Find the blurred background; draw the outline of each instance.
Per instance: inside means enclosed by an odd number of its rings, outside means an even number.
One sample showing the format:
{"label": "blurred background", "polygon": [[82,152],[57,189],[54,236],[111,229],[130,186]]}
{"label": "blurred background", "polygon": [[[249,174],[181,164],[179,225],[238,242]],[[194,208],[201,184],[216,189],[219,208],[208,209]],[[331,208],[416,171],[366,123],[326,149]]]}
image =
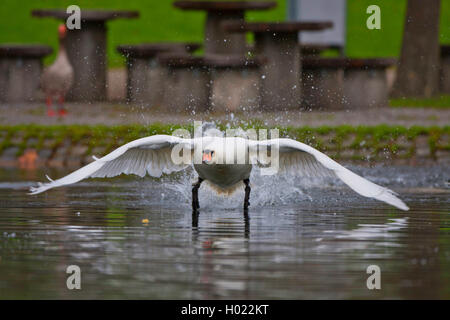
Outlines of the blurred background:
{"label": "blurred background", "polygon": [[[0,4],[0,43],[16,42],[45,43],[57,49],[57,39],[54,32],[59,22],[51,19],[46,20],[31,18],[30,13],[33,9],[44,8],[64,8],[75,3],[82,8],[96,8],[138,10],[141,17],[132,21],[118,20],[109,24],[108,45],[109,67],[124,67],[124,59],[115,49],[118,44],[131,43],[170,41],[201,42],[203,38],[203,28],[206,15],[202,12],[184,12],[174,8],[171,1],[139,0],[129,0],[125,1],[117,0],[81,0],[77,1],[53,0],[40,1],[24,0],[19,2],[12,0],[3,0]],[[346,42],[345,53],[351,57],[386,57],[399,56],[401,47],[402,35],[407,0],[347,0],[346,19]],[[293,8],[290,0],[276,0],[278,6],[271,10],[260,12],[248,12],[246,18],[250,21],[283,21],[289,18],[289,9]],[[440,33],[439,38],[441,44],[450,44],[450,0],[442,0],[440,19]],[[382,8],[382,29],[375,32],[366,28],[367,15],[365,14],[367,6],[376,4]],[[48,64],[55,58],[55,52],[44,60]]]}
{"label": "blurred background", "polygon": [[[0,299],[75,299],[128,299],[450,299],[450,0],[288,0],[266,1],[74,0],[0,0]],[[47,175],[57,179],[130,141],[154,134],[171,134],[177,128],[192,130],[196,120],[220,129],[279,129],[280,136],[295,139],[314,147],[372,181],[396,191],[412,210],[405,212],[354,193],[337,181],[287,175],[262,176],[253,170],[250,214],[242,215],[243,189],[230,197],[218,195],[206,188],[200,191],[201,215],[191,220],[191,192],[195,174],[192,169],[158,178],[122,176],[107,180],[93,179],[30,197],[27,192]],[[68,290],[66,268],[73,263],[82,268],[82,290]],[[375,264],[382,269],[382,290],[368,290],[366,267]],[[71,30],[64,26],[69,4],[81,7],[81,30]],[[377,29],[372,14],[381,23]]]}

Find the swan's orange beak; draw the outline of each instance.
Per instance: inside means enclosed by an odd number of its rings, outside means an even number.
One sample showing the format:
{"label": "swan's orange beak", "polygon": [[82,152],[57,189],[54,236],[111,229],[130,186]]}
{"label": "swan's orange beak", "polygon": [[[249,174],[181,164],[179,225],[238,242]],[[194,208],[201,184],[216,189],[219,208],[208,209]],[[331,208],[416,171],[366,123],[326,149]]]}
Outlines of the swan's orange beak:
{"label": "swan's orange beak", "polygon": [[203,156],[202,161],[207,163],[211,161],[212,159],[212,152],[208,152],[210,153],[203,153]]}

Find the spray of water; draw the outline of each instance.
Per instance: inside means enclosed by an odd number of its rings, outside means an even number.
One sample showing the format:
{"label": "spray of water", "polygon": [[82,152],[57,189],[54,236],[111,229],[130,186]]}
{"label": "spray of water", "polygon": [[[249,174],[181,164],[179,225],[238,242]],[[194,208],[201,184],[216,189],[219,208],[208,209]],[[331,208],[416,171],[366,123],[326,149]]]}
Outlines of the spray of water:
{"label": "spray of water", "polygon": [[[286,174],[282,174],[271,176],[264,176],[259,173],[259,168],[255,167],[253,170],[250,178],[252,191],[250,199],[251,207],[261,207],[287,205],[313,201],[313,197],[308,194],[311,188],[322,188],[324,180],[322,179],[301,178]],[[176,203],[183,207],[190,207],[192,199],[192,183],[197,181],[197,175],[191,167],[179,174],[162,178],[161,181],[147,181],[141,193],[144,202],[149,193],[160,193],[161,204],[168,203],[172,204]],[[234,210],[242,207],[244,196],[244,184],[230,195],[225,195],[219,194],[205,182],[201,186],[199,193],[199,200],[202,208],[209,209],[215,209]]]}

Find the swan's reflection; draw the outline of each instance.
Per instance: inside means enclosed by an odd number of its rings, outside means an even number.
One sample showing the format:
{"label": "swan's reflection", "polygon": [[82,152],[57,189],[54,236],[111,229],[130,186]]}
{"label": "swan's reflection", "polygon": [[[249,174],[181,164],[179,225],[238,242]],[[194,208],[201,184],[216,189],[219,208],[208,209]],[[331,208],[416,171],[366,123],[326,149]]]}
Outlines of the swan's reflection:
{"label": "swan's reflection", "polygon": [[[245,239],[249,239],[250,229],[250,220],[249,216],[248,209],[244,209],[243,212],[243,216],[242,214],[244,225],[244,237]],[[192,231],[194,235],[198,235],[200,231],[199,226],[198,227],[199,221],[200,211],[198,210],[193,210],[192,213]]]}
{"label": "swan's reflection", "polygon": [[250,259],[249,246],[250,220],[248,210],[244,210],[242,215],[236,213],[235,217],[225,216],[210,218],[213,212],[197,211],[193,211],[192,216],[192,239],[198,259],[197,272],[198,270],[198,281],[204,285],[206,289],[202,294],[202,298],[207,298],[225,296],[231,291],[237,290],[242,294],[246,295],[249,291],[248,284],[246,277],[249,267]]}

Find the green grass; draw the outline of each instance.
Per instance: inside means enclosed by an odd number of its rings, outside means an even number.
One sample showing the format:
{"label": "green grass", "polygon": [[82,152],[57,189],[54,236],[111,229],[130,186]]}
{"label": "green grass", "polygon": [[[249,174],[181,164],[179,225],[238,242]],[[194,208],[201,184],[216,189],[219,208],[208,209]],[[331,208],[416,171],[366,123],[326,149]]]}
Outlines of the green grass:
{"label": "green grass", "polygon": [[419,99],[417,98],[410,98],[390,99],[390,107],[428,107],[435,108],[446,109],[450,108],[450,95],[443,95],[435,97]]}
{"label": "green grass", "polygon": [[[397,56],[400,54],[404,20],[407,0],[348,0],[347,21],[347,41],[346,54],[352,57]],[[450,0],[441,0],[440,35],[440,42],[446,44],[450,44]],[[370,30],[366,28],[366,20],[368,16],[365,12],[366,8],[372,4],[380,6],[381,12],[381,30]]]}
{"label": "green grass", "polygon": [[[404,18],[406,7],[406,0],[348,0],[347,19],[347,41],[346,54],[351,57],[398,56],[400,52],[401,46]],[[381,30],[369,30],[366,26],[366,21],[368,16],[365,9],[370,5],[378,5],[381,10]]]}
{"label": "green grass", "polygon": [[[121,55],[116,52],[116,47],[121,44],[132,44],[144,42],[171,41],[190,41],[201,42],[203,38],[203,26],[205,18],[205,13],[193,11],[185,11],[172,7],[172,0],[76,0],[47,0],[43,1],[27,0],[0,0],[0,43],[41,43],[51,45],[53,49],[57,47],[57,30],[58,20],[51,18],[39,18],[31,17],[31,10],[42,8],[65,8],[72,4],[76,4],[82,8],[93,8],[135,10],[140,11],[140,17],[136,19],[119,19],[108,22],[108,49],[109,65],[114,67],[123,65],[124,60]],[[277,0],[278,8],[264,12],[248,12],[247,20],[284,20],[286,11],[285,0]],[[45,60],[47,64],[54,59],[54,54]]]}
{"label": "green grass", "polygon": [[[115,51],[116,45],[158,41],[203,41],[204,12],[184,11],[174,8],[171,0],[47,0],[43,1],[27,0],[0,0],[0,43],[39,43],[48,44],[55,48],[57,44],[56,28],[59,21],[51,18],[33,18],[30,13],[32,9],[43,8],[64,8],[71,4],[76,4],[83,8],[98,8],[140,10],[141,16],[137,19],[119,19],[108,23],[108,47],[109,65],[115,67],[123,65],[123,58]],[[346,54],[352,57],[398,56],[401,46],[402,33],[406,4],[406,0],[347,0],[347,41]],[[275,9],[262,12],[248,12],[247,19],[252,21],[261,20],[284,20],[286,16],[286,0],[277,0],[279,6]],[[440,42],[445,43],[450,43],[450,0],[442,0]],[[381,30],[367,30],[366,25],[366,7],[372,4],[380,5],[381,11]],[[44,61],[48,63],[53,60],[54,55]]]}
{"label": "green grass", "polygon": [[[371,161],[401,159],[408,159],[415,156],[417,151],[417,145],[416,140],[419,136],[427,138],[431,158],[436,159],[439,152],[449,151],[450,147],[448,139],[450,132],[450,126],[440,127],[428,127],[416,126],[410,127],[381,125],[377,126],[356,126],[340,125],[342,126],[302,127],[278,127],[280,136],[291,138],[301,141],[327,154],[336,159],[362,161]],[[139,125],[126,125],[114,126],[96,125],[92,126],[86,125],[30,125],[0,126],[0,155],[9,148],[15,148],[18,157],[28,148],[33,148],[38,151],[45,149],[56,151],[64,143],[69,142],[69,149],[78,146],[86,147],[82,158],[95,154],[99,156],[107,154],[127,142],[150,135],[161,134],[171,134],[175,129],[183,128],[193,132],[193,125],[183,125],[185,126],[157,123],[153,123],[145,126]],[[271,129],[257,122],[240,127],[245,130],[252,129]],[[218,124],[218,128],[222,130],[228,129],[225,124]]]}
{"label": "green grass", "polygon": [[[410,127],[381,125],[375,126],[358,126],[340,125],[342,126],[302,127],[285,126],[276,128],[280,130],[280,137],[286,137],[300,140],[323,151],[328,150],[335,150],[347,148],[358,150],[365,148],[377,150],[396,147],[395,141],[401,137],[411,142],[420,135],[430,136],[429,141],[435,149],[448,150],[448,138],[441,138],[450,135],[450,126],[440,127],[430,127],[414,126]],[[75,143],[88,143],[92,148],[99,146],[114,148],[126,142],[151,135],[160,134],[170,134],[177,129],[183,128],[193,132],[193,126],[156,123],[144,126],[140,125],[122,125],[116,126],[94,125],[16,125],[12,126],[0,125],[0,155],[3,149],[13,146],[11,137],[22,137],[15,142],[26,147],[28,138],[33,137],[38,139],[37,146],[42,146],[42,139],[52,139],[56,145],[67,139]],[[242,126],[243,130],[254,129],[271,129],[257,122]],[[229,129],[225,123],[217,124],[218,128],[223,131]]]}

